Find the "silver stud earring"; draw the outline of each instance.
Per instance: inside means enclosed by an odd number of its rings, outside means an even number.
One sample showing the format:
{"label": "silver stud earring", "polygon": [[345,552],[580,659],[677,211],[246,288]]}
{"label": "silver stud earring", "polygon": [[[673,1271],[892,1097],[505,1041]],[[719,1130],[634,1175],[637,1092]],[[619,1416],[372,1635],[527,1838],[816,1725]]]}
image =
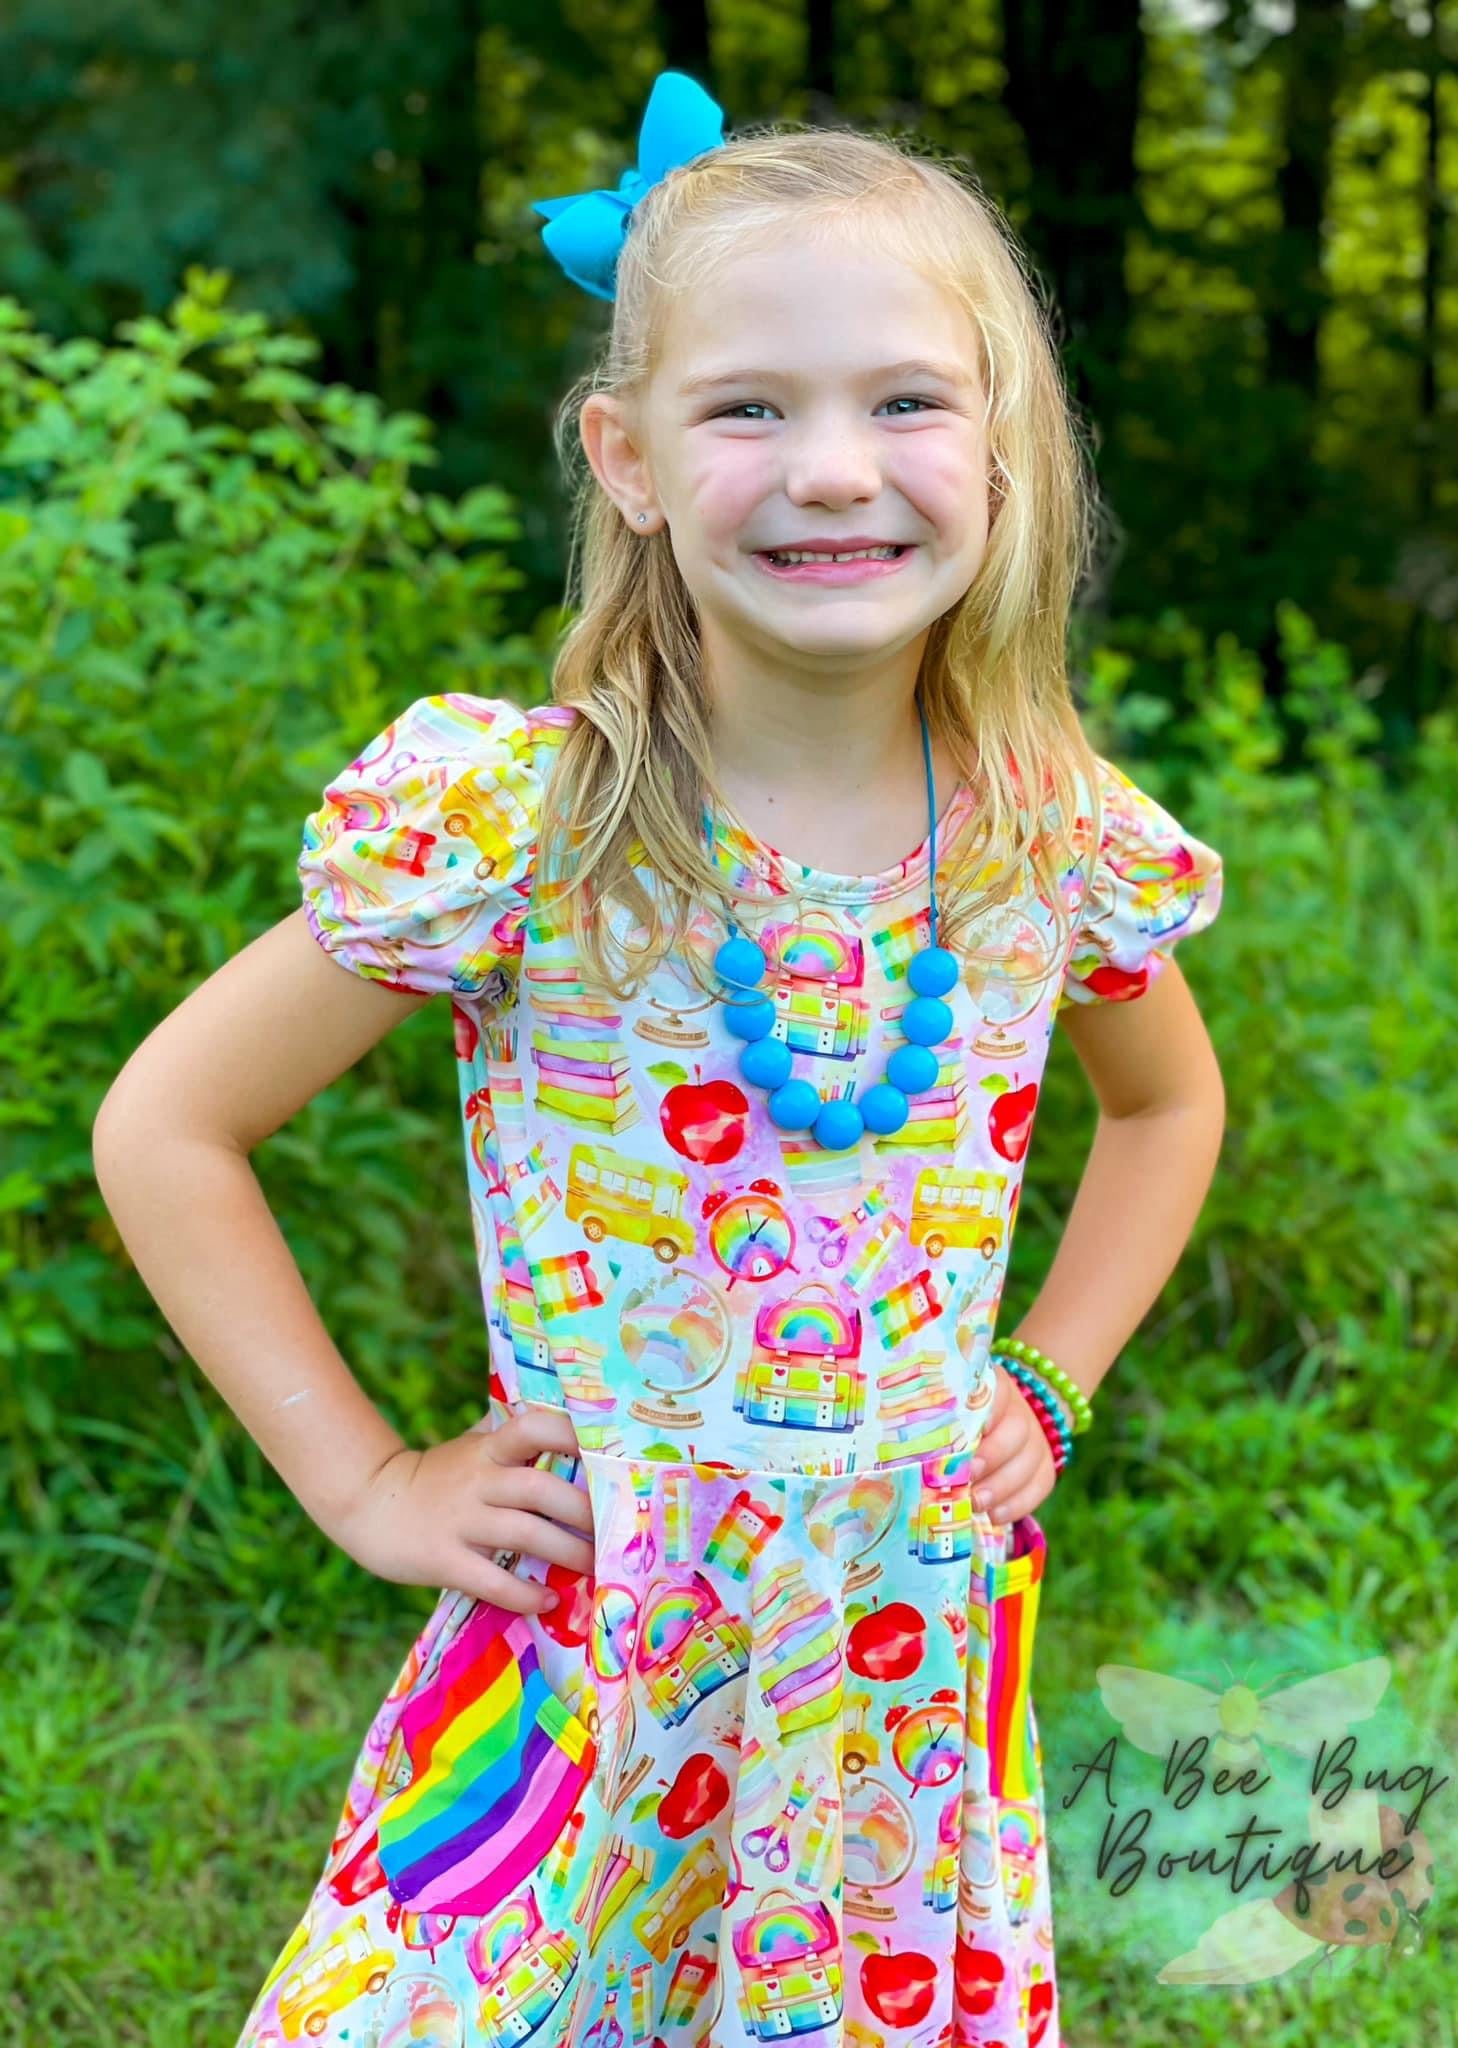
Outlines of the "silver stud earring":
{"label": "silver stud earring", "polygon": [[639,523],[643,523],[647,516],[645,512],[640,512],[637,516]]}

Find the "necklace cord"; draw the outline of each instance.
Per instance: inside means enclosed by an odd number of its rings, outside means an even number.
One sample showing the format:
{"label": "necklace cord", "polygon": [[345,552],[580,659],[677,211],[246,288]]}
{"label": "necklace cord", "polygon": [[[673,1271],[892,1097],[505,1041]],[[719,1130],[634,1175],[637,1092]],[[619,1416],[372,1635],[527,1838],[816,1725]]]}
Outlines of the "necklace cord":
{"label": "necklace cord", "polygon": [[939,915],[936,892],[937,855],[936,850],[936,823],[937,819],[934,769],[932,759],[929,729],[924,708],[919,706],[927,791],[929,823],[928,843],[929,863],[929,924],[930,944],[936,947]]}
{"label": "necklace cord", "polygon": [[[936,833],[937,813],[934,770],[929,729],[924,709],[918,705],[921,728],[928,807],[929,905],[929,939],[932,946],[937,944],[939,913],[936,891],[937,858],[936,847]],[[737,930],[731,914],[725,919],[731,937]],[[710,831],[714,831],[714,820],[709,817]]]}

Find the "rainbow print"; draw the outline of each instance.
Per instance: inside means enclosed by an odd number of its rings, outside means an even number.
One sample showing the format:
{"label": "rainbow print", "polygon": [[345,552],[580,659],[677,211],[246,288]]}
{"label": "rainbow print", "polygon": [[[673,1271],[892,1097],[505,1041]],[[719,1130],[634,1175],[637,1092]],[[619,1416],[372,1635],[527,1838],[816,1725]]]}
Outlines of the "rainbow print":
{"label": "rainbow print", "polygon": [[546,1172],[550,1164],[540,1140],[519,1158],[505,1164],[504,1174],[508,1184],[514,1185],[534,1175]]}
{"label": "rainbow print", "polygon": [[432,1909],[475,1915],[486,1914],[537,1869],[555,1844],[594,1770],[597,1749],[585,1725],[572,1715],[545,1682],[528,1618],[481,1604],[447,1650],[434,1679],[406,1704],[401,1717],[402,1738],[412,1766],[412,1780],[380,1808],[378,1855],[393,1897],[417,1910]]}
{"label": "rainbow print", "polygon": [[646,1608],[641,1640],[640,1662],[659,1661],[672,1656],[697,1625],[702,1609],[702,1602],[690,1585],[675,1585],[659,1590]]}
{"label": "rainbow print", "polygon": [[548,1325],[587,1308],[602,1307],[605,1298],[587,1252],[582,1250],[529,1263],[531,1285],[542,1321]]}
{"label": "rainbow print", "polygon": [[525,1189],[520,1198],[517,1211],[522,1235],[529,1235],[541,1225],[561,1203],[561,1190],[548,1173],[533,1185]]}
{"label": "rainbow print", "polygon": [[775,1035],[783,1039],[794,1052],[839,1059],[857,1058],[866,1048],[869,1025],[868,1007],[862,998],[838,992],[832,984],[790,981],[777,982],[770,990],[776,1011]]}
{"label": "rainbow print", "polygon": [[795,1875],[797,1885],[813,1893],[819,1891],[837,1835],[836,1823],[840,1813],[840,1802],[831,1794],[822,1794],[816,1799]]}
{"label": "rainbow print", "polygon": [[653,2030],[653,2011],[652,1992],[654,1972],[653,1962],[646,1960],[632,1966],[630,1977],[629,2008],[632,2040],[636,2043],[647,2043]]}
{"label": "rainbow print", "polygon": [[846,1284],[854,1293],[862,1293],[876,1278],[890,1257],[902,1234],[899,1220],[893,1215],[885,1215],[871,1233],[846,1270]]}
{"label": "rainbow print", "polygon": [[929,1266],[890,1289],[886,1295],[871,1303],[870,1311],[886,1347],[894,1350],[943,1313]]}
{"label": "rainbow print", "polygon": [[761,1683],[762,1698],[776,1713],[782,1740],[787,1742],[838,1717],[841,1708],[843,1663],[839,1620],[828,1597],[812,1593],[798,1559],[767,1573],[752,1597],[753,1643],[769,1683]]}
{"label": "rainbow print", "polygon": [[596,1591],[589,1635],[589,1653],[594,1674],[605,1680],[617,1680],[625,1676],[630,1666],[638,1619],[637,1603],[630,1591],[622,1585],[598,1582]]}
{"label": "rainbow print", "polygon": [[[935,1049],[940,1063],[934,1086],[912,1098],[908,1119],[897,1132],[875,1137],[873,1143],[877,1154],[911,1151],[921,1156],[953,1155],[965,1136],[969,1122],[966,1062],[963,1039],[954,1035]],[[889,1016],[883,1049],[887,1058],[906,1042],[900,1028],[900,1009]]]}
{"label": "rainbow print", "polygon": [[580,1804],[571,1815],[561,1837],[543,1866],[541,1876],[554,1898],[560,1900],[567,1890],[586,1823],[586,1808]]}
{"label": "rainbow print", "polygon": [[971,1452],[961,1447],[922,1458],[920,1469],[920,1489],[908,1532],[908,1550],[922,1562],[938,1562],[969,1557],[974,1549],[974,1515],[970,1489]]}
{"label": "rainbow print", "polygon": [[847,985],[859,985],[863,978],[863,956],[860,941],[831,930],[804,925],[768,926],[765,935],[777,953],[781,971],[788,976],[819,982],[836,982]]}
{"label": "rainbow print", "polygon": [[958,1874],[961,1840],[962,1791],[958,1785],[943,1807],[938,1824],[935,1854],[924,1875],[922,1902],[934,1912],[950,1911],[957,1903]]}
{"label": "rainbow print", "polygon": [[922,1458],[951,1449],[965,1436],[959,1422],[957,1397],[946,1377],[944,1359],[938,1353],[923,1352],[891,1366],[878,1377],[878,1417],[886,1433],[878,1447],[878,1458],[883,1464],[912,1457]]}
{"label": "rainbow print", "polygon": [[620,1832],[605,1840],[599,1852],[583,1916],[589,1953],[594,1954],[606,1929],[624,1910],[632,1899],[652,1878],[655,1860],[653,1852],[645,1846],[631,1844]]}
{"label": "rainbow print", "polygon": [[526,1133],[525,1077],[517,1065],[519,1034],[515,1026],[498,1021],[482,1025],[480,1039],[486,1074],[486,1087],[498,1131],[522,1138]]}
{"label": "rainbow print", "polygon": [[576,1420],[591,1410],[601,1417],[610,1414],[615,1406],[615,1396],[602,1375],[602,1364],[606,1354],[604,1347],[576,1335],[568,1337],[558,1336],[550,1345],[551,1357],[564,1400]]}
{"label": "rainbow print", "polygon": [[1003,1799],[1030,1802],[1038,1793],[1031,1710],[1031,1665],[1047,1540],[1034,1518],[1027,1517],[1012,1526],[1013,1555],[986,1568],[982,1592],[991,1620],[987,1690],[987,1718],[990,1795]]}
{"label": "rainbow print", "polygon": [[661,2023],[664,2030],[689,2026],[717,1979],[717,1961],[705,1950],[686,1948],[680,1955],[664,1998]]}
{"label": "rainbow print", "polygon": [[781,1137],[779,1141],[786,1176],[792,1190],[807,1198],[813,1196],[818,1200],[853,1195],[859,1191],[863,1179],[859,1147],[854,1147],[844,1152],[829,1152],[818,1144],[809,1133]]}
{"label": "rainbow print", "polygon": [[664,1530],[665,1563],[687,1563],[692,1555],[690,1481],[685,1473],[665,1477],[663,1484],[664,1498],[663,1522]]}
{"label": "rainbow print", "polygon": [[872,934],[872,940],[883,975],[888,982],[903,981],[913,956],[930,942],[930,922],[929,907],[924,905],[911,914]]}
{"label": "rainbow print", "polygon": [[738,1776],[736,1805],[743,1813],[752,1814],[778,1787],[778,1765],[774,1753],[768,1750],[757,1736],[747,1735],[742,1743]]}
{"label": "rainbow print", "polygon": [[748,1489],[741,1489],[735,1494],[712,1531],[705,1548],[705,1562],[714,1564],[733,1578],[743,1581],[770,1538],[783,1527],[785,1516],[771,1506],[755,1499]]}
{"label": "rainbow print", "polygon": [[820,1902],[790,1900],[755,1913],[733,1931],[733,1946],[743,1977],[742,2001],[750,2031],[757,2040],[770,2041],[821,2029],[841,2018],[843,1985],[839,1938],[833,1914]]}

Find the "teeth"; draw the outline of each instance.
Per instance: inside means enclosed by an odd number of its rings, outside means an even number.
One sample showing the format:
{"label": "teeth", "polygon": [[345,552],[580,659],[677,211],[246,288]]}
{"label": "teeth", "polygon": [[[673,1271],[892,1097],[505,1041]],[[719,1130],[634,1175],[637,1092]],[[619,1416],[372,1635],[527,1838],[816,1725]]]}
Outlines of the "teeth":
{"label": "teeth", "polygon": [[834,554],[816,550],[784,551],[770,551],[771,559],[777,563],[791,564],[805,562],[843,562],[871,559],[893,559],[900,551],[897,545],[888,545],[883,547]]}

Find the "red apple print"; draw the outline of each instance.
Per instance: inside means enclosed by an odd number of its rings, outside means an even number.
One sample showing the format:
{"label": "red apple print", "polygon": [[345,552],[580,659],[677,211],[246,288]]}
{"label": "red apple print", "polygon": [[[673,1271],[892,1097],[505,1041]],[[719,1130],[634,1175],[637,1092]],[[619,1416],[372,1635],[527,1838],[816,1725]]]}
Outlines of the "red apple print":
{"label": "red apple print", "polygon": [[1045,1980],[1032,1985],[1029,1996],[1029,2048],[1037,2048],[1045,2034],[1053,2014],[1054,1988],[1051,1982]]}
{"label": "red apple print", "polygon": [[878,2019],[889,2025],[906,2028],[918,2025],[931,2009],[936,1989],[936,1969],[929,1958],[916,1951],[869,1954],[861,1966],[861,1986],[866,2003]]}
{"label": "red apple print", "polygon": [[746,1133],[749,1104],[746,1095],[733,1083],[722,1078],[703,1083],[695,1066],[695,1082],[682,1082],[669,1089],[660,1106],[660,1120],[665,1137],[677,1153],[701,1165],[716,1165],[734,1158],[741,1150]]}
{"label": "red apple print", "polygon": [[538,1618],[545,1633],[562,1646],[574,1649],[586,1641],[592,1611],[595,1583],[593,1575],[576,1572],[559,1564],[550,1563],[547,1570],[545,1584],[558,1594],[558,1605],[541,1613]]}
{"label": "red apple print", "polygon": [[1086,986],[1102,999],[1113,1001],[1130,1000],[1142,994],[1148,983],[1149,975],[1147,967],[1141,967],[1132,972],[1104,963],[1083,977]]}
{"label": "red apple print", "polygon": [[1037,1085],[1031,1082],[1019,1088],[1006,1091],[994,1100],[989,1115],[989,1133],[993,1147],[1002,1158],[1014,1163],[1022,1161],[1027,1151],[1039,1096]]}
{"label": "red apple print", "polygon": [[386,1876],[378,1858],[378,1829],[373,1825],[364,1840],[356,1845],[348,1860],[334,1868],[329,1875],[329,1891],[339,1904],[355,1904],[386,1884]]}
{"label": "red apple print", "polygon": [[695,1753],[686,1760],[659,1805],[657,1819],[661,1832],[673,1839],[681,1839],[713,1819],[728,1803],[730,1789],[726,1775],[719,1765],[706,1753]]}
{"label": "red apple print", "polygon": [[996,2003],[1005,1972],[1004,1964],[996,1953],[977,1949],[959,1936],[955,1952],[955,1981],[957,2005],[964,2014],[975,2017],[987,2014]]}
{"label": "red apple print", "polygon": [[852,1627],[845,1652],[850,1669],[861,1677],[883,1682],[908,1678],[918,1670],[924,1659],[926,1626],[923,1616],[907,1602],[896,1601],[862,1616]]}
{"label": "red apple print", "polygon": [[452,1004],[453,1038],[456,1057],[463,1062],[474,1058],[479,1038],[479,1031],[473,1016],[460,1004]]}

